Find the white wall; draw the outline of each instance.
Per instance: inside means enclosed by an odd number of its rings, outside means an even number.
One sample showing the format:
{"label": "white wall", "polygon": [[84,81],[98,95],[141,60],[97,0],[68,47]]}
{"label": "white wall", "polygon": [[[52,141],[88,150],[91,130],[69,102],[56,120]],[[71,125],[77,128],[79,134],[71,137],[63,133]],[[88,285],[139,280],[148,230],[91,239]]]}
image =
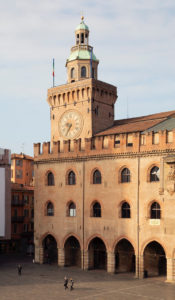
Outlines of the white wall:
{"label": "white wall", "polygon": [[1,168],[0,166],[0,237],[6,236],[5,235],[5,168]]}

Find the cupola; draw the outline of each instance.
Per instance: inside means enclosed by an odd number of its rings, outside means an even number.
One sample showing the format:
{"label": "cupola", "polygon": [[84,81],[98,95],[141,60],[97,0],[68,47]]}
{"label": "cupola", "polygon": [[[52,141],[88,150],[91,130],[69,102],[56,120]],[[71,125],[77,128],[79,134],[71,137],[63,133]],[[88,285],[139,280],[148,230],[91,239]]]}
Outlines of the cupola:
{"label": "cupola", "polygon": [[80,23],[75,30],[75,46],[72,47],[70,55],[66,62],[67,72],[68,83],[74,82],[79,80],[83,80],[89,78],[93,78],[97,79],[97,69],[99,61],[97,59],[93,52],[93,47],[89,45],[89,30],[88,26],[84,23],[84,17],[81,17],[81,21]]}

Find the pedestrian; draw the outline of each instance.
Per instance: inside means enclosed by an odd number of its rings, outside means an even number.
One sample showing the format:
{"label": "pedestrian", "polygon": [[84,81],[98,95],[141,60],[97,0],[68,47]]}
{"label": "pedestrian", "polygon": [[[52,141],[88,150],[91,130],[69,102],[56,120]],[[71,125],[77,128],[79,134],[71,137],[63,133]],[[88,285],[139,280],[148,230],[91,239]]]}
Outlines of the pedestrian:
{"label": "pedestrian", "polygon": [[74,281],[71,277],[70,280],[70,285],[71,283],[70,288],[71,292],[74,288],[73,285],[74,285]]}
{"label": "pedestrian", "polygon": [[19,263],[17,267],[18,271],[18,275],[21,276],[22,268],[22,267]]}
{"label": "pedestrian", "polygon": [[68,279],[65,275],[64,279],[64,283],[65,291],[68,287]]}

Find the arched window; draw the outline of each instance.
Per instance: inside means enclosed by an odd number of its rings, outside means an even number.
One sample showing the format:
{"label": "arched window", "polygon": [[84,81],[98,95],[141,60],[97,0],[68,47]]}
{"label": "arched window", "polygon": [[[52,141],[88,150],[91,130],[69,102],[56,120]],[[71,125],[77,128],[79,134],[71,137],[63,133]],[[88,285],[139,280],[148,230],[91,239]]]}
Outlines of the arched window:
{"label": "arched window", "polygon": [[54,184],[54,176],[52,172],[49,172],[48,175],[47,179],[48,177],[48,186],[53,186]]}
{"label": "arched window", "polygon": [[158,167],[156,166],[155,166],[151,169],[150,174],[150,182],[152,182],[159,181],[159,177],[160,175],[159,174],[160,172]]}
{"label": "arched window", "polygon": [[76,183],[76,177],[74,172],[72,171],[70,171],[68,175],[68,185],[75,185]]}
{"label": "arched window", "polygon": [[69,206],[69,216],[71,217],[75,217],[76,215],[76,206],[72,201]]}
{"label": "arched window", "polygon": [[101,217],[101,207],[99,203],[97,201],[93,206],[93,217]]}
{"label": "arched window", "polygon": [[93,174],[93,184],[101,184],[101,174],[99,170],[95,170]]}
{"label": "arched window", "polygon": [[121,207],[121,217],[124,218],[130,218],[130,205],[126,202],[124,202]]}
{"label": "arched window", "polygon": [[71,78],[75,78],[75,68],[72,68],[71,71]]}
{"label": "arched window", "polygon": [[123,183],[130,182],[130,170],[128,168],[124,168],[121,173],[121,182]]}
{"label": "arched window", "polygon": [[86,67],[84,65],[81,69],[81,77],[86,77]]}
{"label": "arched window", "polygon": [[52,203],[50,201],[47,205],[47,216],[54,216],[54,207]]}
{"label": "arched window", "polygon": [[152,203],[150,210],[150,218],[153,219],[160,219],[161,217],[161,211],[160,206],[157,202],[153,202],[155,203]]}

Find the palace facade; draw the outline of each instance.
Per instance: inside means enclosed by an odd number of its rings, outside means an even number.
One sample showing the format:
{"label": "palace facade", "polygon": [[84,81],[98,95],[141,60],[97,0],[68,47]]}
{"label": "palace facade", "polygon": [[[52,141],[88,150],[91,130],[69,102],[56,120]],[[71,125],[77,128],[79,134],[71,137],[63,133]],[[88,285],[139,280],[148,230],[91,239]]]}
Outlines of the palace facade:
{"label": "palace facade", "polygon": [[51,121],[51,142],[44,143],[41,150],[40,143],[34,145],[35,199],[35,260],[40,263],[49,262],[55,262],[60,266],[78,266],[85,270],[90,269],[105,269],[110,273],[133,272],[139,278],[163,275],[170,281],[175,281],[175,155],[175,111],[165,112],[152,115],[121,120],[114,120],[114,105],[117,99],[117,87],[98,80],[98,60],[94,54],[93,49],[89,44],[89,30],[82,17],[80,25],[75,29],[75,45],[71,49],[71,53],[66,62],[67,74],[67,83],[49,89],[47,100],[50,107]]}

